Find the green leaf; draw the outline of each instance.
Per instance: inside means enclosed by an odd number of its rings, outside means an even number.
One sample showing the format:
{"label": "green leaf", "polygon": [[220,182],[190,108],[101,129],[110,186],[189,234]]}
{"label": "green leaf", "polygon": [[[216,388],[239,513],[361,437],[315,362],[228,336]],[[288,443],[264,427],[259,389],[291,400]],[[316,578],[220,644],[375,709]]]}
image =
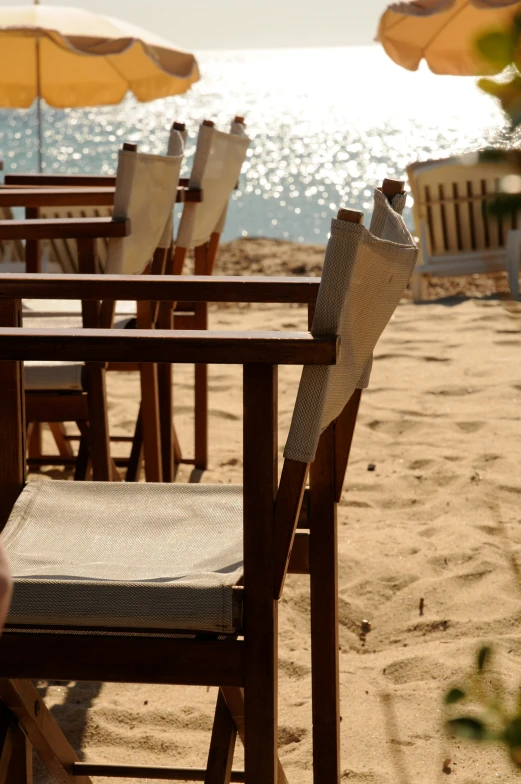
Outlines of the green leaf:
{"label": "green leaf", "polygon": [[451,720],[446,723],[451,734],[457,737],[465,738],[480,741],[486,739],[488,734],[485,724],[481,721],[472,717],[463,717]]}
{"label": "green leaf", "polygon": [[492,654],[492,649],[488,646],[483,646],[479,651],[477,657],[477,666],[479,671],[482,672],[486,664],[490,661]]}
{"label": "green leaf", "polygon": [[510,117],[511,122],[515,128],[521,121],[521,76],[515,75],[509,82],[499,82],[489,79],[479,79],[478,84],[481,90],[494,97],[499,99],[502,108]]}
{"label": "green leaf", "polygon": [[512,63],[514,58],[515,40],[513,32],[493,32],[485,35],[477,40],[477,48],[483,58],[495,66],[498,70],[502,70]]}
{"label": "green leaf", "polygon": [[445,704],[450,705],[448,704],[453,704],[462,700],[465,699],[466,695],[464,691],[460,688],[454,687],[446,694],[445,699]]}

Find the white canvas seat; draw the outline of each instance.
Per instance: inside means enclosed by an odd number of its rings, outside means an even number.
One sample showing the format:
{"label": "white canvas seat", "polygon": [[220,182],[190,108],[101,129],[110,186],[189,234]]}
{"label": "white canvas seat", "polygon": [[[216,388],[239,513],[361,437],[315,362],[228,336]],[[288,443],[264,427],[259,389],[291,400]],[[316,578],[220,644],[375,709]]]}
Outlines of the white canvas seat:
{"label": "white canvas seat", "polygon": [[85,366],[81,363],[61,363],[57,362],[52,364],[44,363],[25,363],[24,370],[25,391],[48,391],[65,392],[75,391],[80,392],[84,390],[85,386],[84,372]]}
{"label": "white canvas seat", "polygon": [[502,182],[509,177],[519,178],[517,167],[507,162],[476,162],[476,156],[465,156],[461,158],[450,158],[411,164],[407,170],[414,201],[415,230],[420,239],[420,260],[411,281],[414,300],[419,301],[425,298],[427,276],[458,276],[479,273],[491,273],[509,270],[511,290],[514,295],[518,292],[519,248],[510,234],[521,227],[521,216],[516,210],[497,219],[488,212],[489,200],[503,190]]}
{"label": "white canvas seat", "polygon": [[9,620],[13,624],[121,627],[188,630],[230,633],[234,631],[233,588],[242,575],[242,487],[229,485],[91,483],[42,481],[28,484],[18,499],[3,535],[16,585]]}

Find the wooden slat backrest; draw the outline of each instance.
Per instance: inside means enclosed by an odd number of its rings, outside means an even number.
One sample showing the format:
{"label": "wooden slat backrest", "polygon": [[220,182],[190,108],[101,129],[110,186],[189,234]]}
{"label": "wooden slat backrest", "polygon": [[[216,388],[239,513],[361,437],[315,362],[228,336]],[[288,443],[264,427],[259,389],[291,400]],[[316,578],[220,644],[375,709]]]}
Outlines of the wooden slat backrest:
{"label": "wooden slat backrest", "polygon": [[[24,260],[24,250],[22,242],[19,239],[14,241],[0,241],[0,261],[5,261],[7,260],[11,262],[22,261]],[[7,207],[0,207],[0,220],[13,220],[13,214],[11,208]]]}
{"label": "wooden slat backrest", "polygon": [[504,248],[508,230],[516,226],[519,219],[515,215],[499,220],[488,213],[487,205],[491,198],[500,191],[500,184],[503,177],[518,174],[513,165],[506,163],[492,163],[478,162],[467,165],[457,158],[413,164],[407,169],[414,200],[415,225],[418,232],[423,223],[426,230],[424,236],[428,246],[424,251],[428,257],[451,255],[458,252],[466,253]]}
{"label": "wooden slat backrest", "polygon": [[[78,256],[76,242],[72,239],[54,239],[49,241],[50,255],[51,260],[58,263],[65,273],[79,272]],[[46,219],[69,218],[112,217],[112,207],[103,206],[95,207],[70,207],[39,207],[39,216]],[[101,269],[104,269],[107,253],[108,239],[99,239],[96,244],[98,261]]]}

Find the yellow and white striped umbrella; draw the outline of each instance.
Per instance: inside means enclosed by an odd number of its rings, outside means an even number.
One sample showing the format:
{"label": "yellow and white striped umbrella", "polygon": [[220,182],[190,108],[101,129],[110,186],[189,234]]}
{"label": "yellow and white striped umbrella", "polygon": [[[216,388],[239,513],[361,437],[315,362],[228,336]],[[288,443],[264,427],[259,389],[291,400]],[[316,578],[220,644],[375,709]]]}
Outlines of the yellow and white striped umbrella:
{"label": "yellow and white striped umbrella", "polygon": [[43,97],[49,105],[60,108],[93,106],[119,103],[129,90],[141,101],[148,101],[185,92],[200,78],[197,62],[193,54],[178,49],[162,38],[121,20],[97,15],[82,9],[35,4],[31,6],[0,6],[0,107],[21,108],[30,106],[36,98]]}

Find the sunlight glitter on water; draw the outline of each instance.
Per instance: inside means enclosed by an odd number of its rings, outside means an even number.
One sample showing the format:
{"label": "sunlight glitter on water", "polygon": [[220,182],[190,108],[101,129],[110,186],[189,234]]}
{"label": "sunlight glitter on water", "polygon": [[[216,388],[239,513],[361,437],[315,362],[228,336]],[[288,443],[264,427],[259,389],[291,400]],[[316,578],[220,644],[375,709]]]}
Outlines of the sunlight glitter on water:
{"label": "sunlight glitter on water", "polygon": [[[117,162],[117,151],[123,141],[135,141],[143,152],[164,152],[169,126],[174,119],[186,121],[190,131],[185,169],[188,174],[199,121],[208,117],[224,130],[235,113],[245,115],[252,143],[239,188],[233,195],[224,239],[240,236],[265,236],[309,242],[325,242],[331,219],[340,205],[369,210],[371,189],[385,176],[402,177],[408,162],[472,150],[502,141],[503,117],[493,101],[480,93],[471,79],[435,76],[425,69],[412,74],[394,65],[377,46],[339,49],[272,50],[242,52],[206,52],[199,56],[203,79],[188,94],[143,105],[128,97],[120,106],[77,110],[44,109],[45,170],[55,172],[113,173]],[[35,110],[0,112],[0,153],[7,171],[34,171],[36,166]],[[411,226],[410,209],[404,217]]]}

